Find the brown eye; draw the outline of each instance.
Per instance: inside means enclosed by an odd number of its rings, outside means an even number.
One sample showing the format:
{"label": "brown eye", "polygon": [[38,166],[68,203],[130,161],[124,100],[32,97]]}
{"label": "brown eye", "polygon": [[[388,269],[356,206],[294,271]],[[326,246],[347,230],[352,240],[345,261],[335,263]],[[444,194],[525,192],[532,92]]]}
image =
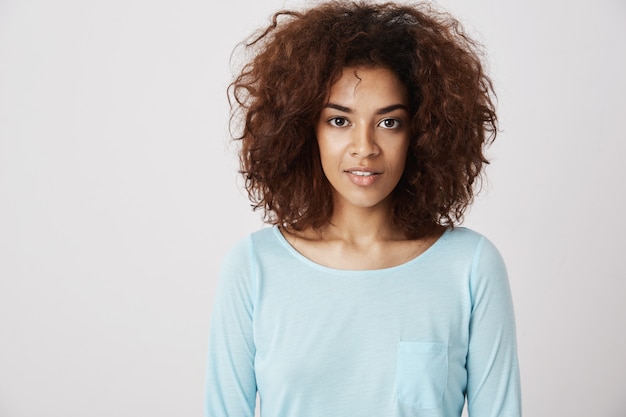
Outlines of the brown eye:
{"label": "brown eye", "polygon": [[348,125],[348,120],[342,117],[335,117],[331,119],[327,122],[332,126],[337,127],[344,127]]}
{"label": "brown eye", "polygon": [[395,129],[400,127],[400,121],[396,119],[383,119],[379,124],[380,127],[387,129]]}

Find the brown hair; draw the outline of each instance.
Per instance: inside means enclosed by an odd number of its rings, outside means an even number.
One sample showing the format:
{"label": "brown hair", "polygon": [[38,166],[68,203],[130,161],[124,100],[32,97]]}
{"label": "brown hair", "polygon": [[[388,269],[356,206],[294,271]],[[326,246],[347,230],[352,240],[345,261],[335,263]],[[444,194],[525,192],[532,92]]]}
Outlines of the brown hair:
{"label": "brown hair", "polygon": [[274,14],[270,25],[244,46],[253,55],[229,88],[234,121],[240,114],[242,131],[235,137],[241,140],[240,164],[247,191],[255,209],[264,209],[266,222],[295,230],[321,227],[329,222],[332,214],[332,189],[322,170],[314,128],[331,86],[339,77],[344,67],[362,65],[387,67],[394,71],[409,91],[411,118],[411,143],[403,176],[393,192],[393,221],[410,238],[423,237],[439,225],[452,226],[461,219],[474,194],[474,185],[487,161],[482,148],[495,138],[497,130],[492,83],[483,71],[478,45],[465,35],[457,20],[427,5],[371,4],[360,2],[331,1],[304,11],[280,11]]}

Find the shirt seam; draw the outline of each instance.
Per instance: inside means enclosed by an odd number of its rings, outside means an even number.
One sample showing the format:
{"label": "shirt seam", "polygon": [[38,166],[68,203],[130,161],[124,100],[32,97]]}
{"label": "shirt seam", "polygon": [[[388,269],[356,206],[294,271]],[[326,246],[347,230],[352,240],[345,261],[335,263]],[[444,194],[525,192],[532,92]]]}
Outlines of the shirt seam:
{"label": "shirt seam", "polygon": [[482,255],[482,250],[484,246],[486,240],[484,236],[481,236],[477,244],[472,261],[472,265],[470,273],[469,282],[469,289],[471,305],[471,311],[473,312],[475,304],[475,299],[473,290],[476,274],[477,276],[477,271],[480,258]]}

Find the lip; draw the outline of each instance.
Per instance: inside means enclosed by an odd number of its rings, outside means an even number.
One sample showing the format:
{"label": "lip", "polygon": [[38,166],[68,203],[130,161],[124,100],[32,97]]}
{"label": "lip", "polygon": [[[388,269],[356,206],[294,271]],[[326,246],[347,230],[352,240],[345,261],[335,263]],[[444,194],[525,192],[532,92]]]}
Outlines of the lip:
{"label": "lip", "polygon": [[370,167],[356,166],[358,167],[352,167],[344,170],[344,172],[349,173],[356,172],[369,173],[369,175],[376,174],[381,174],[381,172],[374,169]]}
{"label": "lip", "polygon": [[375,183],[379,179],[382,172],[376,170],[369,167],[354,167],[344,170],[344,172],[348,177],[352,183],[358,186],[369,186]]}

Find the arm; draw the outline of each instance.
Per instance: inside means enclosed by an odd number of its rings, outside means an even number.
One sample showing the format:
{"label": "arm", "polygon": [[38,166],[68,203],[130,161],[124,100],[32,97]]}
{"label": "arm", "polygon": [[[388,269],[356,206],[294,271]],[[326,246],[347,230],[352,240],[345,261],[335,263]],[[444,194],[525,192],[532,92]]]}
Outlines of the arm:
{"label": "arm", "polygon": [[255,289],[250,252],[251,243],[249,239],[238,243],[225,259],[220,273],[211,322],[205,401],[205,417],[253,417],[256,397],[256,383],[254,365],[255,348],[252,327],[253,304]]}
{"label": "arm", "polygon": [[521,417],[521,403],[519,374],[517,357],[514,315],[506,268],[498,251],[489,241],[483,238],[478,246],[474,261],[470,284],[472,299],[472,312],[470,322],[470,339],[466,365],[468,374],[467,397],[469,417]]}

